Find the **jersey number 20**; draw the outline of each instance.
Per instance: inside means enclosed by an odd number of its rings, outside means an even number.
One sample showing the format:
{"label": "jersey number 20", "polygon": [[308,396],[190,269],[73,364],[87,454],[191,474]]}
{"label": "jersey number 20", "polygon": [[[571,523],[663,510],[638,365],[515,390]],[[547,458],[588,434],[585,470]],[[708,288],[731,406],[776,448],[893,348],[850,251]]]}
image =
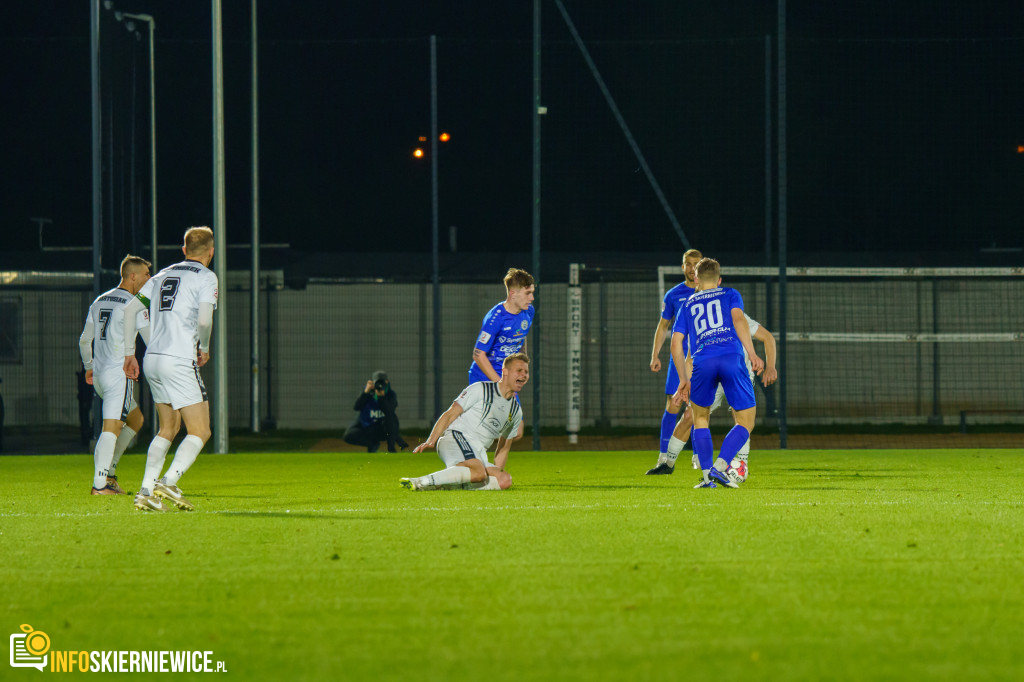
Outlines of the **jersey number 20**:
{"label": "jersey number 20", "polygon": [[165,279],[161,285],[160,291],[159,308],[160,311],[170,311],[173,307],[180,283],[180,279],[175,277]]}
{"label": "jersey number 20", "polygon": [[710,327],[713,329],[721,328],[724,322],[722,313],[720,300],[713,300],[706,305],[706,319],[705,316],[705,305],[701,303],[697,303],[691,307],[691,313],[694,318],[694,326],[696,334],[701,334]]}

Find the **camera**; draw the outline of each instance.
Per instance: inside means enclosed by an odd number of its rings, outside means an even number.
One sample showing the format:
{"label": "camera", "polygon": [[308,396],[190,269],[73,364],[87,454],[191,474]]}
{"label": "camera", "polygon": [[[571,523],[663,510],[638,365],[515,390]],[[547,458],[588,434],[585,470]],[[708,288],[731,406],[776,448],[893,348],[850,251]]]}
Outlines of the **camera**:
{"label": "camera", "polygon": [[377,379],[374,383],[374,389],[377,391],[381,391],[385,390],[387,383],[386,379],[380,378],[382,379]]}

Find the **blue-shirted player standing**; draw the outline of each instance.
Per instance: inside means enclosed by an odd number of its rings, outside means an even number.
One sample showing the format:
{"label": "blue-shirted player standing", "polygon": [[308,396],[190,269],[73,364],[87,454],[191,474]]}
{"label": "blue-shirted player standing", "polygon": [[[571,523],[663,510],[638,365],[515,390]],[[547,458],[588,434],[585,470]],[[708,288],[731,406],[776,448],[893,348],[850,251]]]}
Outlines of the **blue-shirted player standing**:
{"label": "blue-shirted player standing", "polygon": [[[683,254],[682,263],[684,281],[671,289],[664,295],[661,317],[657,326],[651,354],[650,367],[653,373],[661,370],[660,352],[665,340],[671,333],[679,311],[685,302],[694,293],[695,283],[695,266],[703,257],[700,251],[690,248]],[[679,419],[680,405],[673,403],[672,398],[679,385],[679,375],[673,363],[669,362],[665,388],[666,402],[661,422],[659,458],[655,467],[646,472],[649,475],[673,474],[678,451],[675,456],[668,455],[668,445]],[[680,421],[680,428],[688,435],[693,422],[692,411],[687,407]]]}
{"label": "blue-shirted player standing", "polygon": [[[747,321],[744,315],[742,298],[736,289],[721,287],[720,268],[718,261],[706,258],[697,263],[696,272],[700,290],[686,301],[674,325],[671,346],[672,358],[677,370],[683,377],[673,399],[678,405],[689,399],[694,418],[693,447],[704,475],[696,488],[739,487],[726,474],[732,459],[748,439],[753,429],[757,405],[744,356],[744,349],[755,373],[762,374],[764,363],[754,350]],[[715,460],[709,424],[710,408],[720,383],[733,410],[736,424],[723,440],[719,457]],[[689,336],[692,359],[692,375],[688,381],[685,376],[684,340]]]}
{"label": "blue-shirted player standing", "polygon": [[501,367],[506,356],[521,352],[526,353],[526,340],[534,315],[533,301],[535,288],[533,277],[526,271],[510,267],[504,278],[507,295],[506,300],[494,306],[485,316],[473,352],[473,363],[469,371],[469,384],[481,381],[500,381]]}

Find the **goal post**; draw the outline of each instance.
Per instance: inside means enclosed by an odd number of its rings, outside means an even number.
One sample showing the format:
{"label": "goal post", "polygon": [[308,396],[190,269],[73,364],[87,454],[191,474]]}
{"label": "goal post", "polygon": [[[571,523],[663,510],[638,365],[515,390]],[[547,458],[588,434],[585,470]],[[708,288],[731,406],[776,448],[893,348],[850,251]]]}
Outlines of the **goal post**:
{"label": "goal post", "polygon": [[[745,312],[775,334],[780,357],[786,357],[786,394],[781,396],[778,382],[767,390],[757,383],[758,427],[764,434],[784,427],[827,437],[833,431],[865,433],[868,448],[895,444],[889,433],[924,433],[928,427],[1024,427],[1024,317],[1014,311],[1024,310],[1024,268],[787,268],[787,301],[781,306],[778,268],[723,266],[722,270],[723,286],[735,287],[743,297]],[[679,264],[648,270],[646,277],[634,270],[589,268],[576,270],[577,285],[570,285],[570,310],[576,310],[580,347],[574,353],[581,364],[572,367],[573,434],[597,426],[656,430],[663,410],[667,343],[662,347],[660,374],[646,368],[663,295],[684,277]],[[786,310],[786,338],[778,336],[779,314]]]}

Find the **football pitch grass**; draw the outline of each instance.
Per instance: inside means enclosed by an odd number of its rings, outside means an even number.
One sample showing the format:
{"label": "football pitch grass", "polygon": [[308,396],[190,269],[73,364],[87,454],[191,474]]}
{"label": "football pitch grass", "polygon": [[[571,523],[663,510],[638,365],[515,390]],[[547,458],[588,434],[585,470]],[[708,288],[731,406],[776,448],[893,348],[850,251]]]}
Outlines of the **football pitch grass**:
{"label": "football pitch grass", "polygon": [[[441,468],[433,454],[279,453],[202,455],[180,484],[198,510],[160,514],[134,511],[131,496],[90,497],[90,456],[0,457],[0,547],[5,640],[24,623],[49,634],[52,651],[210,651],[235,680],[406,680],[1021,680],[1024,639],[1024,458],[1019,451],[818,451],[755,451],[750,480],[739,490],[697,490],[686,452],[673,476],[643,476],[654,456],[636,452],[513,453],[509,464],[516,483],[508,492],[406,492],[397,479]],[[118,471],[123,488],[137,489],[145,455],[125,455]],[[3,679],[27,679],[37,671],[13,669],[3,660]]]}

